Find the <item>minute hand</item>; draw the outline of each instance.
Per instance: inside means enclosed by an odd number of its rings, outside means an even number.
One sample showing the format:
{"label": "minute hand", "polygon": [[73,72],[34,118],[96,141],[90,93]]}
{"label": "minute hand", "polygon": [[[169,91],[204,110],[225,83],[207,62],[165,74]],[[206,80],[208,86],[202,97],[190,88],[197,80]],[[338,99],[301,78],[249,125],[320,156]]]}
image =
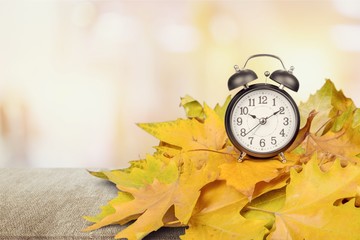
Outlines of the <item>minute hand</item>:
{"label": "minute hand", "polygon": [[281,111],[279,110],[275,112],[269,116],[264,119],[266,120],[275,115],[279,113]]}

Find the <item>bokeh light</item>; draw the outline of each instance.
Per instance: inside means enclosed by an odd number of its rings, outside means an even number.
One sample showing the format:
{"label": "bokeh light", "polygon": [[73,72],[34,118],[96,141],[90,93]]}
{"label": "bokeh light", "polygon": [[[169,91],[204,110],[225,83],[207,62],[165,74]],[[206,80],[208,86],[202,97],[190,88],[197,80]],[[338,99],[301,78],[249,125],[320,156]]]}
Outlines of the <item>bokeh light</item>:
{"label": "bokeh light", "polygon": [[[325,78],[329,78],[360,106],[360,77],[359,73],[360,55],[360,4],[356,1],[333,0],[329,1],[244,1],[123,1],[107,0],[97,1],[75,0],[71,1],[49,0],[1,0],[0,5],[0,167],[84,167],[115,168],[127,166],[128,161],[144,157],[158,143],[155,139],[139,129],[135,123],[172,120],[183,116],[183,110],[178,107],[180,98],[187,94],[212,106],[234,93],[227,90],[227,79],[234,71],[233,66],[237,64],[242,66],[249,55],[260,53],[271,53],[281,57],[286,67],[295,66],[294,73],[300,81],[300,92],[291,94],[297,102],[302,101],[322,86]],[[264,72],[281,68],[280,63],[272,59],[261,58],[249,62],[248,66],[256,71],[260,77],[259,81],[264,81]]]}

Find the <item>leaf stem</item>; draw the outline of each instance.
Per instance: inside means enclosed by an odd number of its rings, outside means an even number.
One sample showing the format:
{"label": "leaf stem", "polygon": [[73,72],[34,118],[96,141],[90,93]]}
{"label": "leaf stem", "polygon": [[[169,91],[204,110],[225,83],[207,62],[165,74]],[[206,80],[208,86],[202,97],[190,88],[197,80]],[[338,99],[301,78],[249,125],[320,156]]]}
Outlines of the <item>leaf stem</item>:
{"label": "leaf stem", "polygon": [[327,124],[335,119],[335,117],[331,117],[333,118],[330,118],[316,131],[314,135],[316,135],[317,137],[317,135],[321,129],[325,128],[325,127]]}
{"label": "leaf stem", "polygon": [[274,212],[270,211],[254,207],[248,206],[245,208],[251,210],[259,211],[271,214],[277,214]]}
{"label": "leaf stem", "polygon": [[192,149],[194,150],[189,150],[186,152],[191,152],[202,151],[206,151],[215,153],[227,155],[234,156],[238,156],[238,154],[228,153],[218,151],[209,149]]}
{"label": "leaf stem", "polygon": [[183,224],[178,220],[175,221],[164,223],[165,228],[166,227],[185,227],[189,225]]}

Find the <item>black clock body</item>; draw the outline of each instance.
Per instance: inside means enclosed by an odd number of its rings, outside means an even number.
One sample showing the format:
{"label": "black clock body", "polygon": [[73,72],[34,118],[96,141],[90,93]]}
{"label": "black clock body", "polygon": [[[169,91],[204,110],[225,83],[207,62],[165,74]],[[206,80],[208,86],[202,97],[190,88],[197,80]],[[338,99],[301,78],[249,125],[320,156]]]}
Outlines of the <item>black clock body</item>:
{"label": "black clock body", "polygon": [[299,110],[294,100],[285,90],[280,87],[271,84],[261,83],[242,88],[232,99],[227,108],[225,116],[225,126],[228,137],[234,146],[242,152],[257,158],[269,158],[285,151],[295,140],[299,130],[300,120]]}

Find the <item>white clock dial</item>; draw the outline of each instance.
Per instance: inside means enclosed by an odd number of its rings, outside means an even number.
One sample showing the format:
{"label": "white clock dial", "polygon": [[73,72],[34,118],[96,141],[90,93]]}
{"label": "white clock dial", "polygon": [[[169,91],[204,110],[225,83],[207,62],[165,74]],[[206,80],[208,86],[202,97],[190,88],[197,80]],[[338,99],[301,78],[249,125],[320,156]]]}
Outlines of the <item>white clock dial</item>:
{"label": "white clock dial", "polygon": [[244,149],[248,152],[258,154],[265,154],[278,152],[286,147],[293,141],[294,137],[298,130],[299,123],[297,111],[294,105],[285,94],[280,91],[265,87],[246,92],[234,103],[229,117],[230,130],[232,133],[234,140]]}

